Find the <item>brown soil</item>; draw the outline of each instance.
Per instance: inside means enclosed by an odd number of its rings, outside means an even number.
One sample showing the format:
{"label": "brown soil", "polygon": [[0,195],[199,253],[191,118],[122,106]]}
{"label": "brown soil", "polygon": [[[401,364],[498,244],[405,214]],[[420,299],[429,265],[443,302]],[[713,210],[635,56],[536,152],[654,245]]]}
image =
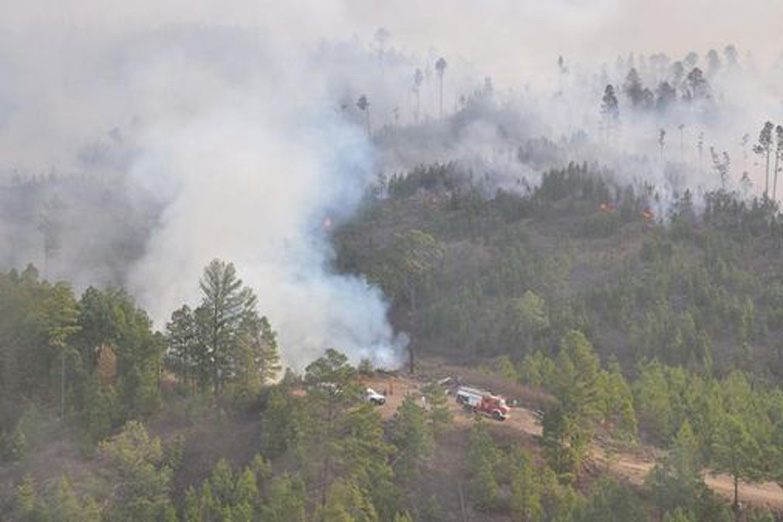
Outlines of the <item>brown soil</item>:
{"label": "brown soil", "polygon": [[[641,485],[654,465],[656,456],[661,451],[649,446],[639,446],[629,449],[609,451],[604,445],[598,443],[594,446],[592,459],[595,467],[606,470],[634,485]],[[501,422],[489,420],[492,431],[496,438],[506,441],[532,442],[542,435],[542,428],[535,411],[528,407],[514,407],[508,420]],[[405,375],[379,376],[366,379],[367,385],[382,393],[393,387],[394,395],[387,395],[387,404],[378,408],[384,419],[391,419],[405,396],[411,394],[421,397],[421,381]],[[761,483],[751,484],[741,483],[739,492],[741,502],[778,511],[783,510],[783,489],[775,483]],[[466,472],[457,465],[463,458],[456,458],[454,441],[459,435],[450,432],[448,440],[440,441],[439,452],[448,451],[449,456],[440,456],[437,461],[452,464],[452,475]],[[733,483],[731,477],[724,475],[705,474],[706,483],[713,491],[729,499],[733,499]],[[455,401],[449,399],[448,403],[454,414],[454,432],[463,432],[463,439],[467,436],[466,431],[475,420],[474,415],[466,413]],[[457,367],[444,366],[440,367],[442,374],[449,370],[459,370],[451,375],[481,374],[473,370]],[[464,382],[483,387],[490,378],[485,376],[476,380],[466,380]],[[505,388],[514,390],[519,387],[507,384]],[[451,451],[441,448],[446,444],[451,447]],[[431,368],[426,375],[433,376]],[[467,444],[464,440],[459,446]]]}

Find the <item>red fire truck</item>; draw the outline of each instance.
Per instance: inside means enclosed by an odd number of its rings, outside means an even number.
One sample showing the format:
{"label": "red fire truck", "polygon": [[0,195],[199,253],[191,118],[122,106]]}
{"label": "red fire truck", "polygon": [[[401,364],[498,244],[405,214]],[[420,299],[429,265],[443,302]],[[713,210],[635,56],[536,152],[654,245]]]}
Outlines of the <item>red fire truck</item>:
{"label": "red fire truck", "polygon": [[490,416],[495,419],[502,421],[508,418],[510,410],[504,398],[479,389],[467,387],[458,387],[456,394],[456,401],[468,410]]}

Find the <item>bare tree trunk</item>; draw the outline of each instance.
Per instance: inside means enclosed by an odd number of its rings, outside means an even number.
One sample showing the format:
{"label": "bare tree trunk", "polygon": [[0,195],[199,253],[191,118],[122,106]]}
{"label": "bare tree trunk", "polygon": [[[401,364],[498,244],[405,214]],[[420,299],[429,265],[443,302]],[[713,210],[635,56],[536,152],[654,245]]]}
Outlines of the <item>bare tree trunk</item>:
{"label": "bare tree trunk", "polygon": [[61,385],[60,390],[61,394],[60,415],[60,419],[63,420],[65,416],[65,355],[65,351],[64,347],[61,347],[61,376]]}
{"label": "bare tree trunk", "polygon": [[781,150],[776,150],[774,166],[773,190],[772,195],[772,199],[775,200],[776,198],[776,190],[778,175],[780,158],[781,156]]}
{"label": "bare tree trunk", "polygon": [[462,481],[458,481],[458,488],[460,504],[462,522],[467,522],[465,504],[463,490]]}
{"label": "bare tree trunk", "polygon": [[442,119],[443,117],[443,76],[442,74],[439,78],[439,118]]}
{"label": "bare tree trunk", "polygon": [[414,343],[417,338],[418,333],[415,327],[417,321],[416,310],[416,291],[412,284],[408,283],[407,282],[409,298],[411,309],[411,330],[413,334],[412,338],[409,342],[408,346],[409,358],[409,370],[412,376],[415,372],[415,350]]}
{"label": "bare tree trunk", "polygon": [[765,191],[765,195],[768,199],[769,195],[769,178],[770,156],[770,151],[768,147],[766,154],[766,170]]}

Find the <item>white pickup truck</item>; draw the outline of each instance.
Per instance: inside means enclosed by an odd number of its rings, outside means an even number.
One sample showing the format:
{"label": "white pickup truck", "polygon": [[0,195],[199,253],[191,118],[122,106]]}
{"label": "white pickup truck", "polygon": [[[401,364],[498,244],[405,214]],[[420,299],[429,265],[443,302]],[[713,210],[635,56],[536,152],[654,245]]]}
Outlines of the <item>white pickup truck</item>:
{"label": "white pickup truck", "polygon": [[371,388],[367,388],[365,395],[365,400],[369,402],[374,405],[379,406],[385,404],[386,400],[385,396],[377,392]]}

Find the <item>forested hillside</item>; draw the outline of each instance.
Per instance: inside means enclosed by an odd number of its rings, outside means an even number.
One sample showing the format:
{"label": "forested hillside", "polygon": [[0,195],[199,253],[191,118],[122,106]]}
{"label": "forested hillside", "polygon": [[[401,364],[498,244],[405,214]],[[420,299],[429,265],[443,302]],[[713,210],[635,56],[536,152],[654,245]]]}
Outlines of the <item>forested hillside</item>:
{"label": "forested hillside", "polygon": [[701,2],[670,0],[535,1],[403,0],[171,1],[36,0],[6,6],[0,19],[0,522],[783,522],[783,191],[783,55],[779,46],[783,3],[764,0]]}
{"label": "forested hillside", "polygon": [[[430,165],[381,181],[368,193],[356,218],[343,222],[336,232],[335,269],[362,275],[382,288],[391,301],[394,326],[411,334],[405,371],[420,387],[386,414],[361,399],[373,365],[363,360],[357,371],[338,350],[331,350],[300,373],[282,373],[273,325],[259,312],[253,291],[245,287],[232,264],[214,260],[199,280],[201,304],[173,311],[162,333],[122,289],[90,289],[76,295],[68,284],[44,282],[34,267],[2,274],[2,499],[11,520],[357,521],[452,520],[732,520],[740,508],[709,490],[703,470],[726,473],[741,497],[743,484],[782,480],[783,391],[780,387],[783,286],[776,260],[781,254],[779,212],[770,200],[741,201],[735,193],[706,194],[706,209],[697,211],[688,192],[679,196],[666,216],[652,213],[651,194],[617,184],[612,176],[582,164],[544,173],[540,186],[527,190],[490,189],[456,164]],[[482,379],[523,397],[524,407],[541,410],[541,435],[473,419],[454,409],[453,399],[432,379],[461,366],[467,378]],[[594,448],[603,452],[659,448],[656,466],[641,485],[605,468]],[[752,503],[741,508],[746,520],[764,520],[763,504]],[[451,370],[439,370],[438,359],[449,361]]]}

